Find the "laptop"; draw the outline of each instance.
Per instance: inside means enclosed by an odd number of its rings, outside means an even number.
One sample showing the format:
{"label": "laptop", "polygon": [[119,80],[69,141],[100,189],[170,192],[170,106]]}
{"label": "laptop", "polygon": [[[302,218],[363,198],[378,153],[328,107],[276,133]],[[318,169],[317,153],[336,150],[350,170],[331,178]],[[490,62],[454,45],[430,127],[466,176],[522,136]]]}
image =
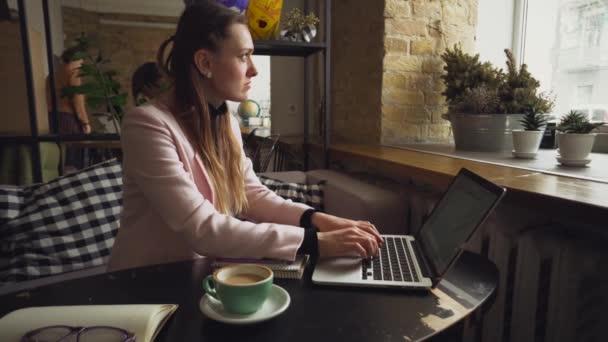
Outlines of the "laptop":
{"label": "laptop", "polygon": [[407,235],[383,235],[384,243],[378,256],[371,259],[351,258],[346,257],[322,259],[318,261],[313,272],[312,281],[317,284],[348,286],[429,289],[437,284],[462,252],[462,247],[493,210],[505,193],[505,189],[463,168],[453,180],[419,231],[415,236]]}

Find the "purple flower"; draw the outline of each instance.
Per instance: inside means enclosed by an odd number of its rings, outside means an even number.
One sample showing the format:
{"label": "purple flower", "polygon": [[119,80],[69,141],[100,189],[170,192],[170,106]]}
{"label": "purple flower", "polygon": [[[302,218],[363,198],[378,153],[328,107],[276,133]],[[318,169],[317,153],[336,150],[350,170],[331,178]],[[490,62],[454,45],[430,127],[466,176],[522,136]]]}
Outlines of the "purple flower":
{"label": "purple flower", "polygon": [[227,7],[232,9],[240,13],[242,13],[246,10],[248,6],[249,0],[214,0],[218,3],[222,4]]}

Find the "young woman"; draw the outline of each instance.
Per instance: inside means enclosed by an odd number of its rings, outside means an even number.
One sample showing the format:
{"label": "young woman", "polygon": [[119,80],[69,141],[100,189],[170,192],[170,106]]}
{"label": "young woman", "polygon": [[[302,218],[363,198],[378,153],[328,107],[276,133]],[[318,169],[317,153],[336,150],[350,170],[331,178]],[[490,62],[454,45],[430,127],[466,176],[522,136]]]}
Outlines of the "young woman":
{"label": "young woman", "polygon": [[305,205],[282,199],[261,184],[252,169],[251,161],[244,156],[238,123],[226,110],[226,100],[239,102],[245,100],[253,78],[258,74],[252,62],[253,43],[243,17],[228,9],[212,2],[203,1],[186,8],[179,21],[176,33],[161,45],[158,55],[159,62],[173,84],[167,96],[135,109],[124,117],[122,131],[123,161],[123,212],[120,229],[113,248],[109,266],[111,270],[189,259],[202,256],[271,258],[293,260],[297,253],[317,253],[322,257],[348,255],[367,257],[375,254],[382,240],[374,226],[368,222],[349,220],[317,212]]}

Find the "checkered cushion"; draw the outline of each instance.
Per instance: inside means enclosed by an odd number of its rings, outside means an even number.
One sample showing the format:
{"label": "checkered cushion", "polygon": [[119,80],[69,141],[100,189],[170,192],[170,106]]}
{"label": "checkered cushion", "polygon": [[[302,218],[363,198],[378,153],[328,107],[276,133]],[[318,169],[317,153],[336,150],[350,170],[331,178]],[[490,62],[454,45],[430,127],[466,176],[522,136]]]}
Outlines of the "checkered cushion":
{"label": "checkered cushion", "polygon": [[258,176],[262,184],[263,184],[278,195],[286,199],[290,199],[295,202],[307,204],[308,205],[319,211],[324,211],[324,191],[325,181],[322,181],[317,184],[306,184],[285,182],[264,176]]}
{"label": "checkered cushion", "polygon": [[28,280],[59,273],[105,264],[110,253],[119,224],[119,216],[122,206],[122,170],[119,162],[113,159],[53,180],[49,182],[15,189],[0,189],[0,257],[7,261],[0,266],[0,283]]}

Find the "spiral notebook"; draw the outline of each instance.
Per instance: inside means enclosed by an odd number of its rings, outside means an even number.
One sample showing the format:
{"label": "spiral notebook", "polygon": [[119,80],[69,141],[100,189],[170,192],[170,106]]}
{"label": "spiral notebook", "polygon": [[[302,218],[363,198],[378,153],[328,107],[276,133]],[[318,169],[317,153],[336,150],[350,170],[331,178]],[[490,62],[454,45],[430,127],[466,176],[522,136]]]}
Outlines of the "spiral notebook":
{"label": "spiral notebook", "polygon": [[265,266],[273,270],[274,276],[275,278],[290,279],[301,279],[309,260],[309,255],[297,255],[295,261],[287,261],[268,259],[258,259],[236,258],[216,258],[212,265],[213,268],[218,268],[230,265],[247,263],[250,264],[257,264]]}

